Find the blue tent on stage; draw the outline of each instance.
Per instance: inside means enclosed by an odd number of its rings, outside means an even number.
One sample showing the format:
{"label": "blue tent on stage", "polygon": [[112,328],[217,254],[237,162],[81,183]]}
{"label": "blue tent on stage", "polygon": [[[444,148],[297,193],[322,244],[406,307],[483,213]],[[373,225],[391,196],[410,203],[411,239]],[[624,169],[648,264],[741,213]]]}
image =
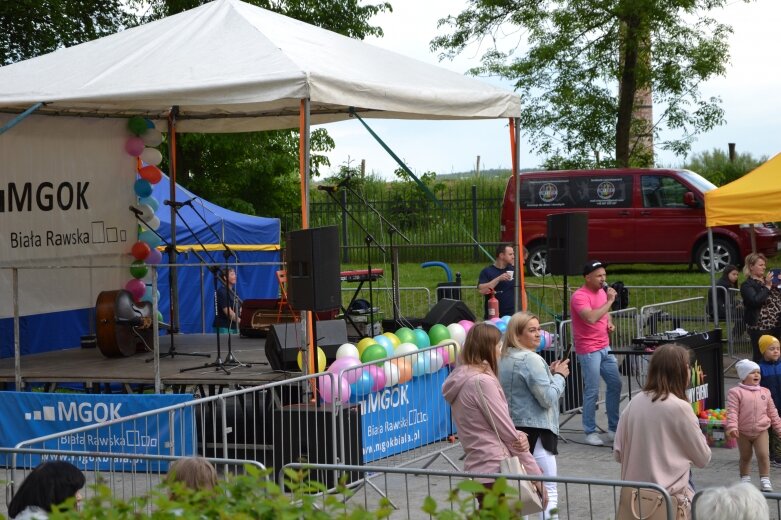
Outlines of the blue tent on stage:
{"label": "blue tent on stage", "polygon": [[[232,267],[237,271],[237,294],[242,299],[276,299],[280,291],[275,273],[280,267],[280,219],[252,216],[231,211],[204,200],[176,184],[176,202],[185,203],[178,211],[176,220],[177,278],[180,332],[191,333],[212,332],[212,322],[215,312],[214,290],[216,281],[213,273]],[[164,175],[162,181],[155,185],[152,196],[161,204],[156,213],[161,223],[158,230],[166,242],[171,242],[171,207],[163,202],[170,199],[170,180]],[[161,267],[158,272],[158,286],[160,293],[159,308],[165,322],[170,322],[169,268]],[[169,263],[167,255],[163,252],[163,263]]]}

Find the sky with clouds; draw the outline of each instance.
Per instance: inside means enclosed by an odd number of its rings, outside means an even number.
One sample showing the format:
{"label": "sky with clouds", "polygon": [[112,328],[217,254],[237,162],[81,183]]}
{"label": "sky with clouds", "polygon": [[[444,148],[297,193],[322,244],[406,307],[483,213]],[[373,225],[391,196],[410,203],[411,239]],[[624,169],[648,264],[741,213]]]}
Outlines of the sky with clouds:
{"label": "sky with clouds", "polygon": [[[711,13],[719,20],[733,26],[733,33],[730,39],[730,61],[726,76],[711,80],[701,88],[702,95],[721,97],[727,123],[700,137],[693,147],[693,152],[727,147],[727,143],[736,142],[738,152],[748,152],[756,156],[772,156],[781,151],[778,132],[781,119],[781,46],[776,39],[781,12],[781,0],[755,0],[749,3],[733,0],[725,8]],[[476,121],[394,121],[369,119],[368,123],[393,150],[417,173],[432,171],[441,174],[473,170],[478,155],[482,169],[510,167],[509,133],[506,120]],[[384,29],[384,38],[369,38],[366,42],[430,63],[462,73],[479,63],[480,49],[470,49],[454,60],[439,61],[437,55],[429,50],[429,41],[438,34],[437,20],[451,14],[458,14],[466,4],[461,0],[391,0],[393,12],[376,16],[372,21]],[[365,158],[368,171],[390,179],[396,164],[355,120],[326,125],[338,145],[329,155],[333,169],[349,162],[354,166]],[[535,168],[543,161],[531,153],[527,143],[521,142],[521,168]],[[680,166],[684,160],[667,153],[657,155],[658,166]],[[487,82],[511,88],[508,84],[488,77]]]}

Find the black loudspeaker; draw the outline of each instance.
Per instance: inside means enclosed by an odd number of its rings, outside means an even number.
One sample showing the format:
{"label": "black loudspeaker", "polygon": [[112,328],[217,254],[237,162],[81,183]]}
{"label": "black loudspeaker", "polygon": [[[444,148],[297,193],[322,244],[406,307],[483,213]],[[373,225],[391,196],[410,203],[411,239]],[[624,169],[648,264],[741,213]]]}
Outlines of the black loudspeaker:
{"label": "black loudspeaker", "polygon": [[423,320],[424,324],[429,328],[435,324],[439,324],[448,325],[463,320],[475,321],[476,317],[466,305],[463,301],[444,298],[437,302],[428,313]]}
{"label": "black loudspeaker", "polygon": [[[274,470],[276,477],[284,465],[291,462],[327,464],[363,465],[362,455],[361,416],[359,406],[347,406],[335,411],[310,405],[297,405],[282,408],[274,411]],[[330,489],[345,476],[348,484],[363,477],[360,472],[340,472],[316,470],[309,473],[308,478],[318,481]],[[331,426],[336,412],[338,421],[335,429]],[[345,452],[343,461],[339,453],[343,446]]]}
{"label": "black loudspeaker", "polygon": [[333,226],[292,231],[287,234],[286,245],[287,296],[291,307],[298,310],[311,310],[315,311],[337,309],[341,306],[341,289],[338,228]]}
{"label": "black loudspeaker", "polygon": [[587,262],[588,248],[588,215],[584,212],[573,212],[547,215],[547,254],[546,261],[548,272],[554,275],[582,275],[583,265]]}
{"label": "black loudspeaker", "polygon": [[[265,353],[271,369],[278,370],[298,371],[297,356],[300,343],[300,337],[301,331],[298,323],[281,323],[271,325],[265,344]],[[316,345],[323,349],[329,363],[335,360],[337,348],[348,341],[345,320],[317,320],[315,324]]]}

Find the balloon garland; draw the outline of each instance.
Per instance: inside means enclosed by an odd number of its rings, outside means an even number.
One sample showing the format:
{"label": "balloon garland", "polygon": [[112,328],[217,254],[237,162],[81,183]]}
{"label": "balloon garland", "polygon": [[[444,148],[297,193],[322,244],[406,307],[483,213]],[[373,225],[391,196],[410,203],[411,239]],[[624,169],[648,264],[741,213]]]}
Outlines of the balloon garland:
{"label": "balloon garland", "polygon": [[[127,127],[131,135],[125,143],[125,152],[136,159],[136,167],[137,177],[133,186],[137,200],[134,208],[143,224],[139,225],[137,241],[132,245],[130,253],[134,259],[130,267],[131,278],[126,282],[125,287],[136,301],[153,301],[152,284],[148,283],[149,265],[156,265],[162,261],[162,255],[158,248],[162,242],[155,232],[160,227],[160,219],[155,215],[160,203],[152,196],[153,186],[162,180],[163,175],[158,166],[162,160],[162,153],[156,148],[162,144],[162,135],[152,121],[139,116],[134,116],[128,120]],[[159,290],[157,296],[159,300]]]}

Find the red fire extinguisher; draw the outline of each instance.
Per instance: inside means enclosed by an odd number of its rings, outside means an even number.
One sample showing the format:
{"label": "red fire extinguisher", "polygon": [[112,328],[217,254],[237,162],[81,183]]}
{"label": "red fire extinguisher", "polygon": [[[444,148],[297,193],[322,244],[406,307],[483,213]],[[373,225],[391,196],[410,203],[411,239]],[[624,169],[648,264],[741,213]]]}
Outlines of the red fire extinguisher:
{"label": "red fire extinguisher", "polygon": [[490,294],[490,298],[488,300],[488,313],[489,319],[495,317],[499,317],[499,303],[495,295],[495,291],[491,290]]}

